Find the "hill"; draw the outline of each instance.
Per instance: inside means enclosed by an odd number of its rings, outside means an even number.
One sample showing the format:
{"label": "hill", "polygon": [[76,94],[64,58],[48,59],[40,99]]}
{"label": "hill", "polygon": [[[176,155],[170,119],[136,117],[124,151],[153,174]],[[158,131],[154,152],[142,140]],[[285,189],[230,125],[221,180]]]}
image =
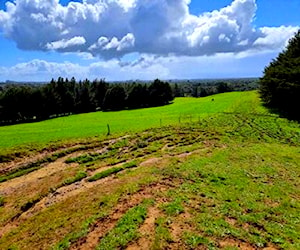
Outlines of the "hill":
{"label": "hill", "polygon": [[81,139],[88,138],[88,141],[96,137],[101,140],[106,137],[107,131],[107,124],[109,124],[113,136],[118,136],[123,135],[128,132],[138,132],[149,128],[188,122],[200,120],[199,118],[229,110],[231,106],[236,104],[242,97],[250,96],[247,98],[257,98],[255,92],[247,92],[243,93],[229,93],[216,97],[212,96],[205,98],[177,98],[173,104],[162,107],[121,111],[115,112],[97,112],[75,115],[53,119],[35,123],[22,124],[10,126],[4,126],[0,127],[0,154],[5,155],[16,151],[26,153],[31,153],[27,150],[39,149],[46,147],[51,148],[59,142],[65,143],[69,141]]}
{"label": "hill", "polygon": [[[300,248],[298,214],[300,208],[299,163],[300,129],[298,124],[272,114],[262,107],[256,92],[222,94],[204,99],[176,99],[174,104],[158,108],[108,113],[99,112],[50,120],[35,124],[26,124],[4,127],[1,133],[1,148],[7,147],[6,153],[11,155],[13,151],[25,153],[29,156],[0,164],[0,249],[153,249],[296,249]],[[49,152],[41,149],[59,139],[62,140]],[[9,143],[9,136],[19,131],[19,139]],[[112,136],[106,136],[106,123],[111,125]]]}

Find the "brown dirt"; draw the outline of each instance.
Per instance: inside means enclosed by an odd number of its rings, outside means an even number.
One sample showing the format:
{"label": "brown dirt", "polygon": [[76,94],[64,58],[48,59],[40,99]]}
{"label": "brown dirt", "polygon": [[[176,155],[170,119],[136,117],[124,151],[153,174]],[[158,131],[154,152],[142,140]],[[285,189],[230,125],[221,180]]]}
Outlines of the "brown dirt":
{"label": "brown dirt", "polygon": [[[0,235],[3,235],[7,233],[18,226],[22,222],[35,215],[44,209],[52,205],[63,201],[70,197],[76,196],[78,194],[86,191],[97,186],[99,186],[109,182],[115,177],[110,176],[94,182],[88,182],[87,179],[88,177],[78,182],[62,187],[58,189],[53,193],[49,192],[47,196],[43,198],[27,211],[22,212],[8,223],[2,227],[0,231]],[[71,165],[64,163],[66,159],[77,156],[81,152],[76,152],[69,155],[61,158],[52,163],[47,164],[42,168],[28,174],[8,181],[0,184],[0,194],[10,195],[14,194],[18,190],[22,190],[29,187],[40,180],[52,175],[60,171],[64,168]],[[147,166],[155,164],[160,164],[168,159],[162,158],[152,158],[141,163],[140,166]],[[103,167],[92,172],[92,175],[106,170],[112,167],[119,166],[123,164],[124,163]],[[74,162],[72,165],[77,166]]]}
{"label": "brown dirt", "polygon": [[[72,245],[71,249],[94,249],[105,234],[114,227],[116,223],[128,209],[140,203],[143,199],[152,197],[159,201],[161,193],[175,186],[174,180],[166,179],[159,183],[148,186],[140,190],[138,193],[131,195],[121,200],[110,215],[100,220],[91,227],[87,236],[81,239]],[[113,175],[94,182],[89,182],[85,179],[73,184],[59,188],[54,193],[50,192],[32,207],[19,215],[0,229],[0,235],[4,235],[16,227],[29,218],[35,215],[44,209],[56,203],[61,202],[66,199],[75,196],[92,188],[99,187],[115,178]],[[0,194],[9,195],[15,194],[16,190],[21,190],[27,186],[40,180],[56,174],[63,169],[72,166],[78,166],[78,164],[66,164],[65,160],[71,157],[75,157],[83,153],[91,152],[103,152],[103,150],[108,150],[109,146],[121,139],[126,138],[126,136],[104,142],[102,149],[98,146],[88,150],[75,152],[58,159],[52,163],[46,163],[39,169],[26,175],[15,178],[4,183],[0,183]],[[147,249],[152,245],[155,228],[155,220],[159,215],[159,210],[156,206],[149,209],[147,219],[140,229],[141,238],[137,241],[128,246],[128,249]],[[155,166],[159,167],[168,163],[174,158],[183,159],[203,151],[203,149],[190,152],[178,154],[167,154],[162,157],[155,157],[145,160],[139,164],[139,167]],[[0,171],[7,171],[41,159],[54,153],[45,152],[37,156],[27,158],[17,162],[12,162],[8,164],[0,166]],[[173,225],[171,230],[175,240],[172,249],[176,249],[180,243],[180,236],[184,227],[182,222]],[[91,172],[92,175],[118,165],[106,166]],[[138,159],[145,159],[145,156]],[[63,148],[65,151],[67,148]]]}
{"label": "brown dirt", "polygon": [[77,145],[73,146],[72,146],[61,148],[57,150],[52,151],[50,150],[45,150],[42,152],[34,154],[36,155],[31,155],[26,157],[20,158],[18,158],[12,161],[5,163],[0,163],[0,174],[4,174],[5,173],[16,169],[21,168],[31,163],[33,163],[43,159],[49,157],[54,154],[57,153],[61,152],[68,149],[74,149],[80,147]]}
{"label": "brown dirt", "polygon": [[237,221],[235,218],[227,217],[229,218],[225,218],[225,221],[229,224],[233,226],[236,225]]}
{"label": "brown dirt", "polygon": [[[155,183],[148,186],[143,187],[136,193],[132,195],[127,195],[126,197],[119,201],[118,205],[113,210],[110,215],[105,218],[98,221],[91,227],[89,232],[87,236],[78,240],[77,242],[72,245],[70,249],[77,250],[85,250],[94,249],[98,245],[101,240],[115,225],[120,218],[125,214],[127,210],[141,203],[145,199],[154,198],[159,190],[164,190],[170,188],[167,182],[162,183]],[[150,216],[148,220],[146,218],[146,221],[140,230],[145,230],[149,227],[151,227],[152,219],[156,220]],[[157,213],[157,208],[152,208],[155,210],[150,210],[153,215]],[[148,244],[145,242],[140,242],[140,244]]]}
{"label": "brown dirt", "polygon": [[[61,158],[56,161],[55,162],[44,165],[42,168],[25,175],[12,179],[3,183],[0,183],[0,191],[3,195],[7,195],[14,192],[17,189],[23,189],[21,188],[28,185],[28,183],[36,181],[36,180],[44,178],[55,173],[59,171],[63,168],[67,166],[71,166],[65,163],[65,160],[71,156],[67,156],[62,158]],[[75,156],[77,154],[71,154]]]}
{"label": "brown dirt", "polygon": [[[46,149],[45,149],[41,152],[33,154],[29,156],[20,158],[17,158],[9,162],[1,163],[0,164],[0,174],[4,174],[5,173],[16,169],[21,168],[31,163],[33,163],[43,159],[51,156],[56,153],[62,152],[66,150],[74,149],[78,148],[77,155],[79,151],[80,153],[84,152],[86,153],[96,148],[107,148],[108,146],[113,144],[120,140],[124,139],[128,137],[128,135],[126,135],[121,137],[113,139],[108,140],[98,144],[93,141],[89,143],[83,143],[75,145],[67,145],[63,146],[56,150]],[[80,147],[84,145],[85,145],[91,148],[87,150],[80,150]],[[71,154],[74,155],[72,153],[68,156],[70,157]],[[96,152],[95,149],[94,152]]]}
{"label": "brown dirt", "polygon": [[236,247],[242,250],[255,250],[256,248],[252,246],[248,243],[239,241],[240,240],[230,239],[225,239],[219,242],[219,246],[222,248],[229,247]]}
{"label": "brown dirt", "polygon": [[150,207],[148,210],[147,217],[142,226],[140,227],[139,232],[140,236],[141,236],[137,241],[130,244],[129,245],[126,249],[129,250],[150,249],[153,244],[154,240],[155,228],[155,222],[157,218],[161,216],[161,212],[158,208],[157,206],[153,207]]}

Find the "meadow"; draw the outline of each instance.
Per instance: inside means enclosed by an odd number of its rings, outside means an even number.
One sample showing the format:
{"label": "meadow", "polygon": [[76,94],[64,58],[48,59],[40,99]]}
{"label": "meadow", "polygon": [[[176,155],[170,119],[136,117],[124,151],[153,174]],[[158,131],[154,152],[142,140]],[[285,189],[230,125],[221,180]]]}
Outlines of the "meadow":
{"label": "meadow", "polygon": [[[67,116],[35,123],[31,123],[0,127],[0,155],[8,154],[12,152],[39,149],[55,144],[64,143],[68,141],[76,141],[79,139],[84,139],[97,136],[100,140],[106,137],[107,131],[107,125],[109,123],[112,135],[118,136],[127,132],[137,132],[142,131],[148,128],[179,124],[181,122],[187,122],[196,121],[200,118],[220,112],[228,110],[239,102],[245,96],[255,96],[255,92],[239,93],[238,92],[221,95],[216,98],[212,96],[204,98],[177,98],[173,104],[161,107],[113,112],[98,112]],[[213,97],[216,101],[211,101]]]}
{"label": "meadow", "polygon": [[[300,197],[300,128],[299,123],[287,120],[271,113],[262,106],[256,92],[223,93],[206,99],[180,98],[169,106],[147,109],[104,113],[100,112],[59,118],[35,124],[27,124],[4,127],[1,135],[9,142],[9,134],[4,133],[5,129],[12,132],[27,126],[28,137],[19,135],[19,140],[11,145],[7,144],[8,152],[32,145],[37,149],[55,142],[65,147],[58,147],[51,152],[33,152],[24,158],[0,164],[0,249],[181,249],[263,249],[267,250],[284,249],[300,249],[300,229],[299,225]],[[45,130],[49,124],[66,124],[60,129],[55,126],[52,133]],[[112,135],[106,136],[106,123],[111,125]],[[35,139],[32,128],[36,127]]]}

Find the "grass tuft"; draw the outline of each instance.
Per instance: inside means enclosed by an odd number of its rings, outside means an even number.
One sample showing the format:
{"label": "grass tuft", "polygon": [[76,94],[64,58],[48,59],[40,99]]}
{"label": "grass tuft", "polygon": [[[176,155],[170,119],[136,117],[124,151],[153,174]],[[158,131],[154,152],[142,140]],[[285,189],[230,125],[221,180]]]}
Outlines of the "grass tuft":
{"label": "grass tuft", "polygon": [[65,180],[63,184],[65,185],[69,185],[73,183],[77,182],[87,177],[87,173],[82,171],[81,171],[77,173],[75,177],[67,179],[68,180]]}
{"label": "grass tuft", "polygon": [[137,165],[135,161],[131,161],[133,162],[126,163],[119,167],[113,167],[101,172],[96,174],[88,179],[89,182],[97,181],[98,180],[109,176],[113,174],[115,174],[122,171],[126,169],[134,168],[138,166]]}

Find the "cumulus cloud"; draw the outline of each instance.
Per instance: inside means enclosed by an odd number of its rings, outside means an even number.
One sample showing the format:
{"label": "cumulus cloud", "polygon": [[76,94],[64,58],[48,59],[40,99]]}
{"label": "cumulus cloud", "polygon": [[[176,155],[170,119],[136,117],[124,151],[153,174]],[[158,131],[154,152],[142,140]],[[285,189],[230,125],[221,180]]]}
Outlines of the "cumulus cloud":
{"label": "cumulus cloud", "polygon": [[254,47],[258,47],[267,48],[271,50],[277,50],[275,49],[286,47],[289,39],[297,32],[298,28],[299,27],[294,27],[290,26],[286,27],[287,26],[282,26],[277,28],[271,27],[266,27],[260,28],[260,30],[263,35],[257,39],[254,43]]}
{"label": "cumulus cloud", "polygon": [[36,59],[31,61],[17,64],[11,67],[0,67],[0,81],[4,81],[7,79],[19,81],[48,81],[52,78],[57,78],[61,76],[70,78],[74,76],[77,79],[86,79],[88,75],[88,79],[104,78],[111,80],[138,79],[146,80],[158,77],[162,79],[167,78],[170,74],[169,70],[158,62],[155,62],[151,60],[146,64],[133,65],[132,63],[124,64],[120,63],[120,61],[115,59],[93,63],[89,65],[85,66],[68,62],[59,63],[55,62],[50,62],[43,60]]}
{"label": "cumulus cloud", "polygon": [[190,0],[84,0],[80,2],[71,2],[66,6],[62,6],[58,0],[18,0],[12,3],[7,1],[5,11],[0,11],[0,30],[7,37],[15,41],[20,49],[29,50],[56,50],[62,52],[78,52],[87,53],[107,59],[120,58],[126,54],[134,52],[166,56],[171,54],[189,56],[213,55],[217,53],[236,53],[246,51],[280,50],[299,27],[266,27],[254,28],[253,21],[257,9],[256,0],[235,0],[228,6],[221,9],[195,16],[189,12],[189,6]]}
{"label": "cumulus cloud", "polygon": [[57,78],[61,76],[70,78],[74,76],[77,79],[87,79],[104,78],[110,81],[115,80],[127,80],[131,79],[148,80],[153,80],[154,78],[167,79],[214,78],[249,77],[256,77],[261,75],[264,67],[271,59],[275,57],[277,53],[253,54],[246,57],[237,56],[233,53],[223,53],[210,56],[199,56],[195,57],[185,56],[164,56],[164,57],[146,54],[142,54],[141,57],[135,60],[123,61],[116,59],[92,63],[88,65],[80,65],[75,63],[67,62],[60,63],[54,62],[49,62],[42,60],[33,60],[28,62],[20,63],[11,67],[0,67],[0,81],[5,81],[6,79],[20,81],[48,81],[52,78]]}
{"label": "cumulus cloud", "polygon": [[36,59],[31,61],[17,64],[11,67],[0,67],[0,73],[2,82],[7,79],[21,81],[49,81],[52,77],[56,78],[60,76],[70,77],[75,76],[79,78],[85,78],[88,74],[88,68],[72,63],[68,62],[62,63],[49,62],[42,60]]}
{"label": "cumulus cloud", "polygon": [[74,47],[80,45],[84,45],[86,42],[85,38],[80,36],[76,36],[78,37],[74,37],[68,40],[66,39],[62,39],[62,40],[49,43],[46,44],[46,48],[52,50],[67,49],[65,48]]}

